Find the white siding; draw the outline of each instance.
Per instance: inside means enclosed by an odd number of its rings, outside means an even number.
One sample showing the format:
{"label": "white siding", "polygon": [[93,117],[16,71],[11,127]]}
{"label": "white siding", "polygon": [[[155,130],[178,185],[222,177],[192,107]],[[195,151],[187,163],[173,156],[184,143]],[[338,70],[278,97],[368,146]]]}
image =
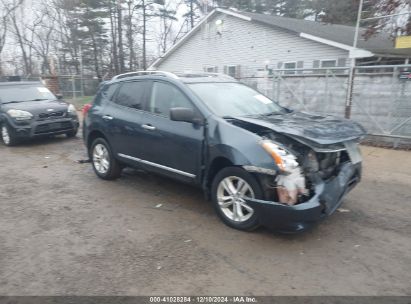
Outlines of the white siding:
{"label": "white siding", "polygon": [[[224,66],[231,65],[241,65],[242,75],[248,76],[265,67],[267,61],[271,62],[268,67],[276,69],[278,62],[297,61],[304,61],[304,68],[313,68],[313,60],[348,58],[347,51],[299,37],[292,33],[288,33],[265,25],[247,21],[219,13],[206,24],[202,25],[201,29],[167,57],[156,68],[160,70],[165,70],[174,72],[193,71],[203,71],[204,66],[218,66],[218,72],[223,72]],[[224,20],[222,28],[222,35],[217,34],[215,22],[218,18]]]}

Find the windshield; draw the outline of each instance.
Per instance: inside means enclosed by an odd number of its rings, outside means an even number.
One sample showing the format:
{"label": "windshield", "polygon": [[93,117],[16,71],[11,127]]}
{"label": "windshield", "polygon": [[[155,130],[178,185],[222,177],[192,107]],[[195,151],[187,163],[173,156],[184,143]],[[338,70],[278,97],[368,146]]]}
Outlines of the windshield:
{"label": "windshield", "polygon": [[285,109],[265,96],[243,84],[237,83],[197,83],[193,84],[189,84],[190,87],[199,98],[217,115],[223,117],[242,116],[261,115],[265,115],[286,113]]}
{"label": "windshield", "polygon": [[38,100],[45,100],[49,99],[53,100],[57,98],[46,88],[40,84],[38,85],[23,85],[17,86],[19,85],[7,86],[0,86],[0,103],[16,102],[20,102]]}

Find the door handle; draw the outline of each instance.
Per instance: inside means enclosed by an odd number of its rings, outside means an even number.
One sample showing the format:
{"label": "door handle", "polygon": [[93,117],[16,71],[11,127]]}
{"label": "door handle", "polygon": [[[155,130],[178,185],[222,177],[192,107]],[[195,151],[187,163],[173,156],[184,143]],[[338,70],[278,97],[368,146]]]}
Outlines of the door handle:
{"label": "door handle", "polygon": [[142,127],[143,129],[152,131],[156,129],[157,128],[153,126],[148,124],[143,124]]}
{"label": "door handle", "polygon": [[109,115],[105,115],[101,117],[103,118],[103,119],[107,121],[113,120],[113,117]]}

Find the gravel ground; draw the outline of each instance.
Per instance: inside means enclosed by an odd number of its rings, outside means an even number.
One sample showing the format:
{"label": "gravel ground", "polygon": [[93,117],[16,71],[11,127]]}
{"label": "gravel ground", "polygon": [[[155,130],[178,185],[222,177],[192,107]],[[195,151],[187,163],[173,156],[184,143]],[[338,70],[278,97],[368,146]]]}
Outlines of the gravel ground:
{"label": "gravel ground", "polygon": [[0,294],[7,295],[241,295],[411,295],[411,203],[411,152],[362,147],[365,160],[363,182],[345,198],[344,212],[338,212],[308,232],[297,235],[285,235],[275,234],[263,229],[250,233],[236,231],[223,225],[213,212],[211,204],[205,201],[199,190],[164,178],[138,171],[126,170],[119,180],[112,182],[102,181],[95,176],[90,164],[80,164],[75,161],[86,158],[86,154],[80,138],[68,139],[62,137],[39,141],[12,148],[0,147]]}

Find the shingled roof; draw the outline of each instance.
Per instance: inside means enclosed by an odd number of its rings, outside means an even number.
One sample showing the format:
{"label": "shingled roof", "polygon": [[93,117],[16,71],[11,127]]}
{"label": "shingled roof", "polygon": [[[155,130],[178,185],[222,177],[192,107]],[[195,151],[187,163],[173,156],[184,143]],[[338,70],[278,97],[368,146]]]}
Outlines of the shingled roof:
{"label": "shingled roof", "polygon": [[[260,23],[298,34],[304,33],[325,39],[337,42],[345,45],[352,46],[356,27],[343,25],[317,22],[308,20],[298,19],[247,12],[237,12],[235,13],[249,17],[252,21]],[[411,49],[394,49],[394,43],[387,33],[386,35],[381,34],[374,36],[366,40],[364,37],[365,28],[361,28],[357,47],[367,50],[377,55],[400,55],[411,56]]]}
{"label": "shingled roof", "polygon": [[355,33],[355,27],[351,26],[317,22],[308,20],[291,18],[254,13],[236,11],[232,10],[217,8],[210,13],[202,20],[189,32],[164,54],[155,61],[149,68],[154,68],[164,60],[200,29],[202,24],[206,22],[217,14],[225,14],[242,19],[248,22],[254,22],[279,29],[296,35],[296,36],[316,41],[349,51],[353,51],[357,53],[354,57],[358,58],[375,56],[386,57],[411,57],[411,49],[395,49],[394,43],[388,34],[382,34],[376,35],[366,40],[363,35],[366,29],[361,28],[357,45],[357,49],[352,47]]}

